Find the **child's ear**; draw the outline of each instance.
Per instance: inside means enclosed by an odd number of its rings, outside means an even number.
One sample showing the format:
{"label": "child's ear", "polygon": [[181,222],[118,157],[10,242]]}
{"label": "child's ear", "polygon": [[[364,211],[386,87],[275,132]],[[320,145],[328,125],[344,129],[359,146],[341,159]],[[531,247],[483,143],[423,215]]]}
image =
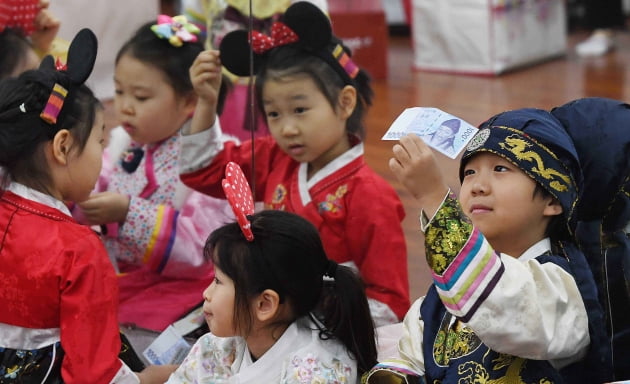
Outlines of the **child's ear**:
{"label": "child's ear", "polygon": [[275,318],[275,316],[279,313],[280,303],[280,298],[277,292],[270,289],[266,289],[255,299],[253,311],[254,309],[255,316],[259,321],[264,322]]}
{"label": "child's ear", "polygon": [[554,216],[559,215],[563,213],[563,208],[559,201],[555,198],[550,198],[547,202],[547,203],[544,209],[543,214],[545,216]]}
{"label": "child's ear", "polygon": [[356,88],[350,85],[346,85],[341,90],[339,94],[339,104],[340,116],[345,119],[349,118],[354,110],[356,105],[357,99],[357,93]]}
{"label": "child's ear", "polygon": [[183,97],[184,108],[187,115],[191,118],[194,112],[197,102],[198,98],[196,93],[194,92],[190,92],[189,94]]}
{"label": "child's ear", "polygon": [[66,129],[62,129],[56,133],[52,141],[52,156],[55,161],[61,165],[67,165],[69,153],[74,143],[74,139],[71,133]]}

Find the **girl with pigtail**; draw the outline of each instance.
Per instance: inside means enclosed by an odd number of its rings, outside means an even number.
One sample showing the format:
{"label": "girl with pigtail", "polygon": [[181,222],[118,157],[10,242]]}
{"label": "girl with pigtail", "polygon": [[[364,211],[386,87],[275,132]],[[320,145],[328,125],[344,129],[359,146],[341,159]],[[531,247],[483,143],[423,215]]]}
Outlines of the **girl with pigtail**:
{"label": "girl with pigtail", "polygon": [[[204,292],[204,313],[210,332],[198,340],[185,360],[169,379],[168,384],[197,382],[282,383],[324,382],[355,383],[360,375],[376,363],[376,349],[373,324],[363,286],[359,277],[353,270],[328,259],[316,228],[305,219],[295,214],[276,210],[265,210],[253,215],[253,201],[247,214],[235,210],[238,221],[222,226],[210,234],[203,251],[215,266],[215,280]],[[228,193],[228,198],[234,207],[248,204],[235,204]],[[232,162],[227,173],[235,173]],[[241,173],[241,181],[232,184],[246,183]]]}

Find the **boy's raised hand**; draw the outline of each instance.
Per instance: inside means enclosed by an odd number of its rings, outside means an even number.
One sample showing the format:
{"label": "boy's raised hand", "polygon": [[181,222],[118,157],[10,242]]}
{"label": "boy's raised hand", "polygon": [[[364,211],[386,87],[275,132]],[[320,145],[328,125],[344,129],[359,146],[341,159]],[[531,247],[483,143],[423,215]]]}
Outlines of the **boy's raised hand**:
{"label": "boy's raised hand", "polygon": [[193,120],[192,121],[190,133],[196,133],[209,128],[213,125],[216,118],[216,112],[221,84],[222,73],[221,72],[221,63],[219,57],[219,51],[213,50],[207,50],[200,53],[189,70],[190,79],[196,94],[198,98]]}
{"label": "boy's raised hand", "polygon": [[418,136],[414,134],[408,134],[400,139],[398,143],[393,146],[393,156],[389,162],[390,168],[397,178],[418,201],[428,217],[432,217],[440,206],[449,188],[445,182],[433,153],[429,146]]}

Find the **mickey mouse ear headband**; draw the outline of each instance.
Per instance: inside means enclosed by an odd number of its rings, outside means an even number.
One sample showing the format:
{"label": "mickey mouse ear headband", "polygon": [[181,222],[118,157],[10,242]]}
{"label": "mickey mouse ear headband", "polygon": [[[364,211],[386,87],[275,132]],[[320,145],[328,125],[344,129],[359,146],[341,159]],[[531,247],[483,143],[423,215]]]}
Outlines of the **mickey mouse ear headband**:
{"label": "mickey mouse ear headband", "polygon": [[245,30],[239,30],[228,33],[223,39],[219,47],[221,62],[229,71],[239,76],[250,76],[249,56],[251,48],[253,54],[254,74],[258,72],[270,52],[275,49],[284,46],[291,45],[322,59],[330,65],[344,80],[348,84],[352,84],[352,80],[357,76],[359,69],[344,49],[341,44],[333,44],[333,35],[330,20],[318,7],[309,2],[303,1],[292,4],[286,11],[281,22],[276,22],[272,25],[270,37],[254,30],[251,35]]}
{"label": "mickey mouse ear headband", "polygon": [[229,162],[226,167],[225,172],[225,177],[222,181],[222,187],[226,195],[228,201],[232,208],[237,220],[246,239],[251,242],[255,239],[251,228],[251,222],[247,216],[254,214],[254,205],[252,193],[249,184],[246,179],[241,168],[235,162]]}
{"label": "mickey mouse ear headband", "polygon": [[73,87],[80,86],[87,80],[93,69],[97,53],[97,39],[94,33],[89,29],[86,28],[79,31],[70,44],[67,56],[67,64],[62,66],[59,62],[55,63],[53,57],[49,55],[44,58],[40,64],[39,70],[46,71],[58,71],[64,74],[67,80],[64,85],[57,82],[54,83],[48,100],[43,110],[40,115],[41,119],[52,125],[56,124],[66,98]]}

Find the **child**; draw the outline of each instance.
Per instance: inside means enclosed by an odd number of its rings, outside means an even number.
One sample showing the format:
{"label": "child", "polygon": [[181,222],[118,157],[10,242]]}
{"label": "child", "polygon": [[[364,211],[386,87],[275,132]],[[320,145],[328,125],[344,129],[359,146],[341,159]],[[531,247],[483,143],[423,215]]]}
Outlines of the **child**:
{"label": "child", "polygon": [[7,79],[0,84],[0,165],[4,171],[0,196],[0,231],[3,235],[0,250],[0,299],[4,309],[0,313],[0,376],[2,382],[137,383],[148,378],[146,374],[156,371],[153,366],[137,376],[118,357],[121,345],[117,320],[117,290],[114,273],[101,242],[92,231],[72,219],[64,201],[85,199],[92,189],[100,171],[103,135],[103,112],[99,102],[83,83],[91,73],[96,55],[96,38],[90,30],[84,29],[78,33],[71,46],[66,71],[55,71],[52,57],[48,56],[38,70],[30,70],[15,78]]}
{"label": "child", "polygon": [[584,176],[584,186],[581,201],[576,210],[576,238],[590,263],[600,290],[600,298],[606,313],[606,327],[610,336],[615,375],[615,380],[630,380],[630,311],[630,293],[628,289],[630,278],[630,238],[628,237],[630,217],[630,164],[628,160],[627,150],[630,145],[630,137],[627,126],[630,116],[630,105],[621,101],[596,97],[591,97],[572,101],[562,106],[553,109],[551,113],[562,122],[574,143],[581,163]]}
{"label": "child", "polygon": [[428,383],[439,382],[444,383],[473,382],[473,377],[484,382],[571,383],[601,383],[610,379],[610,362],[605,355],[606,341],[602,332],[604,325],[592,275],[583,255],[572,243],[568,223],[572,216],[581,179],[578,159],[573,144],[560,123],[547,112],[533,109],[523,109],[499,114],[484,123],[463,154],[460,168],[461,188],[459,202],[448,192],[429,147],[417,136],[405,136],[394,148],[390,168],[422,205],[421,228],[425,234],[427,262],[433,273],[434,282],[426,296],[413,304],[405,319],[405,331],[399,345],[401,360],[377,366],[371,373],[376,381],[391,368],[402,367],[414,371]]}
{"label": "child", "polygon": [[[404,216],[402,205],[393,188],[364,163],[362,139],[363,133],[362,117],[372,97],[367,75],[356,67],[333,34],[328,19],[315,5],[299,1],[287,9],[283,23],[273,24],[274,36],[291,35],[293,43],[278,46],[264,53],[256,45],[256,88],[272,136],[245,142],[241,145],[222,141],[220,127],[215,124],[215,103],[221,69],[217,52],[208,50],[199,56],[191,69],[191,78],[199,97],[190,132],[182,141],[182,180],[191,187],[214,197],[223,197],[220,183],[225,165],[230,161],[236,161],[253,182],[256,195],[266,208],[283,210],[299,214],[313,223],[318,229],[328,256],[337,262],[347,264],[358,270],[365,284],[373,317],[377,325],[398,322],[408,308],[409,296],[405,239],[400,222]],[[226,35],[221,45],[221,61],[232,73],[246,75],[249,48],[247,32],[240,30]],[[261,43],[270,38],[257,34],[254,39]]]}
{"label": "child", "polygon": [[228,224],[214,231],[206,241],[205,254],[212,259],[216,269],[214,282],[203,292],[205,317],[211,332],[200,338],[184,361],[168,380],[168,384],[197,382],[282,383],[356,383],[358,377],[376,361],[376,349],[373,324],[363,286],[354,271],[327,258],[316,228],[306,220],[292,213],[273,210],[266,210],[247,217],[251,224],[252,241],[248,241],[237,223]]}
{"label": "child", "polygon": [[213,276],[213,265],[204,259],[202,252],[203,242],[209,231],[232,219],[227,203],[190,190],[179,181],[177,165],[180,136],[178,131],[188,123],[197,101],[188,74],[188,69],[202,48],[186,19],[161,17],[158,24],[149,23],[141,27],[121,48],[116,58],[114,107],[122,126],[114,129],[108,155],[114,162],[110,174],[102,174],[102,189],[79,204],[87,222],[92,225],[106,225],[105,245],[108,251],[118,262],[120,292],[120,321],[160,332],[200,303],[198,293],[211,283]]}
{"label": "child", "polygon": [[[201,27],[207,37],[206,46],[212,49],[218,48],[223,37],[231,31],[248,28],[250,17],[250,2],[238,0],[182,0],[181,5],[184,13],[191,19],[195,20],[196,24]],[[235,76],[224,69],[225,79],[229,79],[231,86],[226,96],[225,111],[219,118],[222,131],[242,140],[246,140],[252,137],[252,127],[254,138],[270,134],[262,115],[257,115],[255,122],[251,120],[250,80],[249,76],[241,77]],[[254,29],[268,33],[273,22],[278,21],[287,8],[297,0],[253,0],[251,10]],[[328,8],[326,0],[310,0],[326,13]]]}
{"label": "child", "polygon": [[0,79],[12,76],[16,76],[27,70],[37,68],[41,57],[47,54],[51,54],[65,57],[67,49],[67,43],[55,38],[60,26],[60,21],[48,10],[49,0],[13,0],[0,6]]}

